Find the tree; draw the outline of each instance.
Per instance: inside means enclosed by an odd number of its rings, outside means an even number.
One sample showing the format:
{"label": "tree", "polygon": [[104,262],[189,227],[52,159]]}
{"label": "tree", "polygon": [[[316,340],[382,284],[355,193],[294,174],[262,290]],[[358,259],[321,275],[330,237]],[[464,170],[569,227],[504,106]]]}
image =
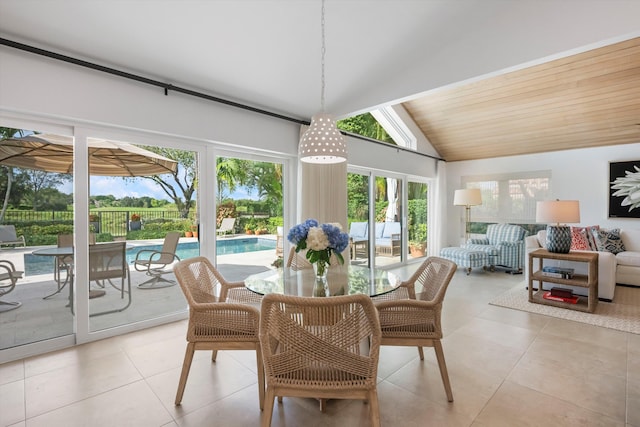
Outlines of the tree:
{"label": "tree", "polygon": [[[240,186],[247,184],[249,176],[248,170],[252,162],[235,158],[217,157],[216,166],[218,193],[218,202],[221,202]],[[227,194],[224,193],[226,189]]]}
{"label": "tree", "polygon": [[[2,209],[0,212],[0,222],[2,222],[11,197],[13,183],[14,181],[14,171],[13,167],[9,166],[3,166],[4,174],[6,177],[6,185],[4,185],[4,193]],[[24,136],[24,132],[19,129],[0,127],[0,138],[3,140],[16,136]]]}
{"label": "tree", "polygon": [[[71,175],[67,174],[54,173],[38,170],[25,170],[28,177],[27,183],[30,188],[27,198],[31,203],[34,211],[40,211],[48,209],[45,196],[48,194],[44,190],[54,189],[58,186],[71,179]],[[52,193],[48,193],[49,197]],[[66,210],[66,206],[65,204],[64,210]]]}
{"label": "tree", "polygon": [[347,204],[348,214],[348,218],[352,220],[368,221],[368,183],[369,177],[361,174],[349,173],[347,176],[347,189],[348,199]]}
{"label": "tree", "polygon": [[249,170],[249,186],[256,189],[261,200],[265,202],[268,207],[270,214],[276,216],[281,215],[283,211],[282,208],[283,195],[282,184],[282,164],[269,162],[253,162],[252,166]]}
{"label": "tree", "polygon": [[363,114],[337,121],[337,127],[345,131],[392,144],[397,145],[384,129],[370,113]]}
{"label": "tree", "polygon": [[188,218],[191,209],[194,203],[193,196],[197,187],[197,161],[196,154],[191,151],[151,146],[142,147],[147,150],[161,155],[177,162],[178,166],[175,172],[160,175],[144,176],[140,178],[152,180],[161,187],[164,192],[168,195],[175,205],[182,218]]}

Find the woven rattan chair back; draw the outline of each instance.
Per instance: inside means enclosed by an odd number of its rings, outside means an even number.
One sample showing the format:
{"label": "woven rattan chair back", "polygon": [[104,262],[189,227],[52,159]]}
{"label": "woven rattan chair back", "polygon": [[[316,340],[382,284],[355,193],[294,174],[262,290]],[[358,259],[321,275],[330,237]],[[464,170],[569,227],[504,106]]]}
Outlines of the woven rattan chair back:
{"label": "woven rattan chair back", "polygon": [[369,402],[372,425],[379,426],[379,412],[376,385],[379,350],[381,336],[379,323],[372,301],[366,295],[354,295],[319,298],[309,298],[268,293],[263,299],[260,332],[267,383],[262,426],[270,426],[275,396],[284,396],[326,398],[362,399]]}
{"label": "woven rattan chair back", "polygon": [[288,256],[286,266],[287,267],[295,271],[305,269],[311,269],[312,265],[306,258],[304,253],[299,253],[295,251],[295,247],[292,247]]}
{"label": "woven rattan chair back", "polygon": [[[312,269],[313,267],[311,263],[307,260],[305,251],[297,252],[295,250],[295,246],[290,249],[289,258],[288,256],[286,266],[292,270],[296,271],[306,269]],[[340,266],[337,257],[332,252],[330,259],[330,263],[329,268],[336,268]]]}
{"label": "woven rattan chair back", "polygon": [[253,350],[256,354],[260,407],[262,410],[264,399],[264,372],[262,362],[262,354],[260,349],[259,332],[260,313],[253,300],[243,303],[240,298],[232,301],[228,296],[237,291],[237,295],[247,294],[257,296],[252,292],[247,290],[242,282],[227,282],[206,257],[195,257],[179,262],[174,269],[175,275],[189,305],[189,319],[187,331],[187,347],[175,401],[176,406],[180,404],[183,396],[191,364],[195,350],[212,350],[212,362],[215,362],[218,350]]}
{"label": "woven rattan chair back", "polygon": [[440,341],[443,336],[441,321],[441,314],[445,293],[458,265],[451,261],[438,257],[428,257],[410,278],[399,285],[398,289],[376,299],[376,306],[378,310],[382,333],[382,345],[409,346],[417,346],[421,360],[425,360],[422,347],[434,347],[447,397],[449,401],[453,401],[453,397],[446,367],[442,346]]}
{"label": "woven rattan chair back", "polygon": [[455,273],[457,266],[454,262],[440,257],[428,257],[414,273],[408,281],[413,283],[413,287],[415,299],[423,301],[428,301],[437,304],[441,304],[443,300],[448,286],[454,273]]}

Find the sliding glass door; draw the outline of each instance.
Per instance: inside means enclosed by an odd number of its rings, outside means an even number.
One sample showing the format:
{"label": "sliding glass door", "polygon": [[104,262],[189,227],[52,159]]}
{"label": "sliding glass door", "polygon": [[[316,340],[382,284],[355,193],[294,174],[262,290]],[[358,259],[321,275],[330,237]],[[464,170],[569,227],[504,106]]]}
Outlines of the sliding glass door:
{"label": "sliding glass door", "polygon": [[369,199],[369,192],[370,175],[361,173],[348,173],[347,178],[347,188],[348,230],[350,238],[350,255],[351,263],[366,266],[370,266],[370,253],[369,249],[370,243],[369,232],[370,228],[369,221]]}
{"label": "sliding glass door", "polygon": [[197,191],[198,175],[198,155],[197,151],[127,142],[121,139],[107,139],[90,137],[87,141],[89,154],[89,224],[90,240],[88,249],[89,331],[93,332],[182,312],[186,309],[186,301],[173,273],[173,267],[178,261],[200,255]]}
{"label": "sliding glass door", "polygon": [[227,280],[234,281],[243,280],[249,274],[264,271],[286,262],[288,255],[284,251],[286,234],[284,228],[284,162],[256,156],[241,158],[236,155],[221,155],[216,157],[216,180],[217,184],[216,211],[216,265]]}
{"label": "sliding glass door", "polygon": [[[11,290],[8,280],[2,282],[3,290],[11,291],[2,296],[0,307],[0,351],[28,344],[72,335],[74,331],[74,319],[70,307],[70,292],[73,274],[71,258],[55,252],[58,234],[74,233],[73,196],[74,175],[68,172],[73,171],[73,137],[65,135],[46,134],[35,129],[20,129],[0,126],[1,139],[0,154],[0,195],[2,202],[0,213],[0,259],[5,266],[0,273],[6,273],[8,266],[13,265],[16,270],[24,272]],[[50,139],[63,139],[70,142],[70,146],[49,146]]]}
{"label": "sliding glass door", "polygon": [[411,259],[423,258],[427,256],[428,228],[428,186],[426,183],[409,180],[407,186],[407,222],[409,257]]}

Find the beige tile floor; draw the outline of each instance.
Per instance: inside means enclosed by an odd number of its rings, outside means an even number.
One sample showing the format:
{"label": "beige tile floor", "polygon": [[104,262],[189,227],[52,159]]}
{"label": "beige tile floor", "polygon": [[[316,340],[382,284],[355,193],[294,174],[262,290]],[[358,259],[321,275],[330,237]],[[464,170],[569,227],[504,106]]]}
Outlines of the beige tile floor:
{"label": "beige tile floor", "polygon": [[[382,347],[380,358],[378,386],[382,425],[391,426],[640,426],[640,336],[488,305],[494,297],[514,286],[522,285],[522,276],[475,271],[469,276],[457,271],[446,296],[443,319],[446,336],[443,343],[455,400],[447,403],[432,349],[426,350],[424,362],[420,362],[415,348]],[[0,425],[5,426],[258,426],[260,418],[254,353],[246,351],[220,352],[216,364],[210,363],[210,352],[196,352],[182,406],[176,407],[173,403],[184,351],[186,320],[50,353],[0,365]],[[368,406],[356,401],[329,400],[326,412],[319,413],[317,402],[307,399],[285,398],[283,404],[276,404],[272,426],[368,426]]]}

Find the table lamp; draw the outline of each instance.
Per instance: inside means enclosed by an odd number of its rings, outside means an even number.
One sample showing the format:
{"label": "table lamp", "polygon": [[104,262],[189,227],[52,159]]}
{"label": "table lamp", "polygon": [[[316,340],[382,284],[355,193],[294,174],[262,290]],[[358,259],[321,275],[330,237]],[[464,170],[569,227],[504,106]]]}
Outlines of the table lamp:
{"label": "table lamp", "polygon": [[536,222],[541,223],[555,223],[555,225],[548,224],[546,231],[546,248],[549,252],[560,253],[569,253],[572,239],[570,226],[564,225],[560,225],[560,223],[576,223],[580,222],[579,200],[556,200],[554,201],[538,201],[536,205]]}
{"label": "table lamp", "polygon": [[482,205],[482,200],[481,193],[480,189],[462,189],[458,190],[455,190],[454,197],[454,206],[465,206],[466,211],[465,234],[465,241],[469,241],[470,229],[470,210],[471,206]]}

